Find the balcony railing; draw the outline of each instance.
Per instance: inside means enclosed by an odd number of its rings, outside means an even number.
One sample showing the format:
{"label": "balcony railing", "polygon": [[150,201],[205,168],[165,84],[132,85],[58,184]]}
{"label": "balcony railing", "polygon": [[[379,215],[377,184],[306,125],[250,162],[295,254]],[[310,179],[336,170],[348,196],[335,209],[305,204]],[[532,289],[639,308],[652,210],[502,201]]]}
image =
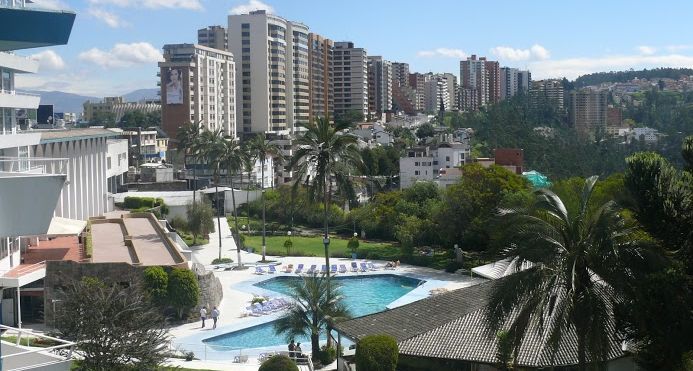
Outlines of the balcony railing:
{"label": "balcony railing", "polygon": [[[24,370],[45,369],[52,369],[51,366],[60,369],[67,365],[71,364],[76,343],[57,338],[36,333],[30,330],[14,328],[2,325],[0,325],[0,331],[3,332],[3,336],[15,336],[14,344],[7,345],[12,348],[9,353],[0,355],[0,365],[2,365],[2,369]],[[32,342],[38,339],[52,341],[55,345],[47,347],[30,347]]]}
{"label": "balcony railing", "polygon": [[0,157],[0,173],[25,174],[42,174],[67,175],[68,169],[68,158],[48,158],[32,157],[28,158],[6,157]]}

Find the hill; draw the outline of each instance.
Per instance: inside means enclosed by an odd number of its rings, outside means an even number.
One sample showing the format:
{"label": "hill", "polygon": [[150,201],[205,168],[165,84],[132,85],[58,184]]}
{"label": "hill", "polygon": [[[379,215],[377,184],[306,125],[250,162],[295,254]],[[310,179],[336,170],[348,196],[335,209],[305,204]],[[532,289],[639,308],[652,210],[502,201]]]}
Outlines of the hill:
{"label": "hill", "polygon": [[83,110],[83,104],[87,101],[99,101],[101,98],[91,96],[87,96],[57,91],[31,91],[31,93],[40,95],[41,97],[40,104],[50,104],[54,105],[54,112],[66,112],[81,113]]}
{"label": "hill", "polygon": [[129,102],[137,102],[143,99],[157,99],[158,97],[157,93],[160,89],[155,88],[151,89],[139,89],[124,95],[123,96],[124,101]]}
{"label": "hill", "polygon": [[665,78],[678,79],[682,76],[688,76],[693,75],[693,69],[689,68],[657,68],[655,69],[651,69],[620,71],[602,72],[583,75],[577,78],[574,82],[575,88],[580,88],[588,86],[597,85],[608,82],[626,82],[636,78],[649,80],[654,79]]}

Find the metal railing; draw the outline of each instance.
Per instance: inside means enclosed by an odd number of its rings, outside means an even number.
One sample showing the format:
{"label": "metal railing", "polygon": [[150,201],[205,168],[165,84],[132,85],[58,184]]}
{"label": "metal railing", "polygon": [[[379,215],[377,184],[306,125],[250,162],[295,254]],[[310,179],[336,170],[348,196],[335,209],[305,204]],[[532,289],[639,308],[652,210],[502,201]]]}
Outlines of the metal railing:
{"label": "metal railing", "polygon": [[[22,346],[22,338],[26,339],[36,338],[49,340],[59,344],[52,346],[29,349],[15,353],[0,356],[0,364],[4,365],[8,362],[14,359],[27,359],[30,363],[37,353],[51,353],[54,357],[58,356],[55,361],[39,362],[19,367],[13,368],[13,370],[29,370],[41,368],[51,365],[65,362],[73,359],[74,350],[76,343],[53,337],[41,334],[34,333],[32,330],[15,328],[3,325],[0,325],[0,329],[3,337],[16,336],[15,342],[15,346]],[[27,348],[31,343],[27,339]]]}
{"label": "metal railing", "polygon": [[15,173],[40,174],[67,175],[69,158],[53,158],[31,157],[0,157],[0,173]]}
{"label": "metal railing", "polygon": [[194,344],[178,343],[169,343],[169,352],[177,357],[184,357],[189,355],[189,353],[193,353],[195,358],[209,362],[227,362],[230,360],[235,363],[254,365],[259,365],[269,358],[275,355],[284,355],[289,357],[296,362],[297,365],[304,365],[308,367],[310,371],[314,371],[314,366],[310,354],[303,354],[300,356],[291,356],[288,351],[269,351],[258,349],[250,349],[218,345],[209,345],[205,343]]}

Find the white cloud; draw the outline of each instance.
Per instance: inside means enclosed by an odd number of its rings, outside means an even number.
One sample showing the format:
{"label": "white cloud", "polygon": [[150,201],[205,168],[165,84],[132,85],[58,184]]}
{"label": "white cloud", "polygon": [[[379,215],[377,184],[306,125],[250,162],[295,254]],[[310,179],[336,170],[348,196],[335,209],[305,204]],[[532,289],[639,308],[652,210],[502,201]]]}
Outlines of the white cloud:
{"label": "white cloud", "polygon": [[126,26],[127,22],[123,21],[119,16],[111,12],[102,9],[90,7],[87,12],[92,16],[102,21],[112,28],[117,28]]}
{"label": "white cloud", "polygon": [[145,42],[126,44],[121,43],[117,44],[109,51],[105,51],[97,48],[93,48],[79,54],[79,59],[88,62],[104,67],[112,67],[116,68],[123,67],[127,67],[138,64],[144,64],[155,63],[163,60],[161,52],[150,44]]}
{"label": "white cloud", "polygon": [[178,9],[201,10],[203,9],[201,0],[88,0],[89,3],[95,5],[112,5],[122,7],[141,7],[153,9],[167,8],[172,9]]}
{"label": "white cloud", "polygon": [[638,50],[640,54],[645,55],[652,55],[656,53],[657,51],[657,49],[651,46],[641,45],[643,46],[638,46],[636,49]]}
{"label": "white cloud", "polygon": [[665,47],[667,51],[672,52],[670,53],[675,53],[691,49],[693,49],[693,45],[670,45]]}
{"label": "white cloud", "polygon": [[417,52],[417,57],[430,58],[454,58],[463,59],[467,57],[467,55],[464,51],[460,49],[442,48],[438,48],[433,50],[426,50]]}
{"label": "white cloud", "polygon": [[46,50],[29,56],[29,58],[33,59],[39,62],[40,70],[61,70],[65,68],[65,63],[61,56],[60,56],[52,50]]}
{"label": "white cloud", "polygon": [[581,75],[595,72],[627,70],[631,68],[635,69],[665,67],[690,67],[693,63],[693,56],[689,56],[677,54],[670,54],[666,55],[629,55],[607,56],[592,58],[574,58],[558,60],[548,60],[531,62],[528,67],[532,72],[532,77],[537,79],[563,77],[570,79],[574,79]]}
{"label": "white cloud", "polygon": [[542,60],[550,59],[550,52],[541,45],[535,44],[528,49],[518,49],[506,46],[498,46],[491,49],[491,53],[502,60],[513,61]]}
{"label": "white cloud", "polygon": [[249,0],[247,3],[241,4],[234,7],[228,13],[234,15],[242,14],[246,14],[252,11],[259,10],[264,10],[270,13],[274,13],[274,8],[270,5],[263,2],[259,0]]}

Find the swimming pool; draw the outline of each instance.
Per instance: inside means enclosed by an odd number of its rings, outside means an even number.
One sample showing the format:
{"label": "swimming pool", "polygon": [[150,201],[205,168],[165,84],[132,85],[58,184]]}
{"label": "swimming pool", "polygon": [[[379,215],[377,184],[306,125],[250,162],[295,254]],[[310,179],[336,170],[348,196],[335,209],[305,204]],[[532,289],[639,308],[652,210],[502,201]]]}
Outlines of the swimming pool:
{"label": "swimming pool", "polygon": [[[357,317],[386,310],[387,305],[416,288],[425,281],[413,278],[390,274],[381,275],[336,277],[332,278],[339,282],[345,304],[351,313],[352,317]],[[232,332],[204,340],[205,344],[236,348],[255,348],[276,346],[286,344],[286,338],[282,335],[275,335],[273,328],[273,321],[263,324]],[[255,286],[286,295],[290,294],[289,283],[299,281],[301,277],[289,276],[279,276],[271,279],[256,283]],[[309,348],[310,338],[297,338],[296,341],[304,344],[303,349]]]}

